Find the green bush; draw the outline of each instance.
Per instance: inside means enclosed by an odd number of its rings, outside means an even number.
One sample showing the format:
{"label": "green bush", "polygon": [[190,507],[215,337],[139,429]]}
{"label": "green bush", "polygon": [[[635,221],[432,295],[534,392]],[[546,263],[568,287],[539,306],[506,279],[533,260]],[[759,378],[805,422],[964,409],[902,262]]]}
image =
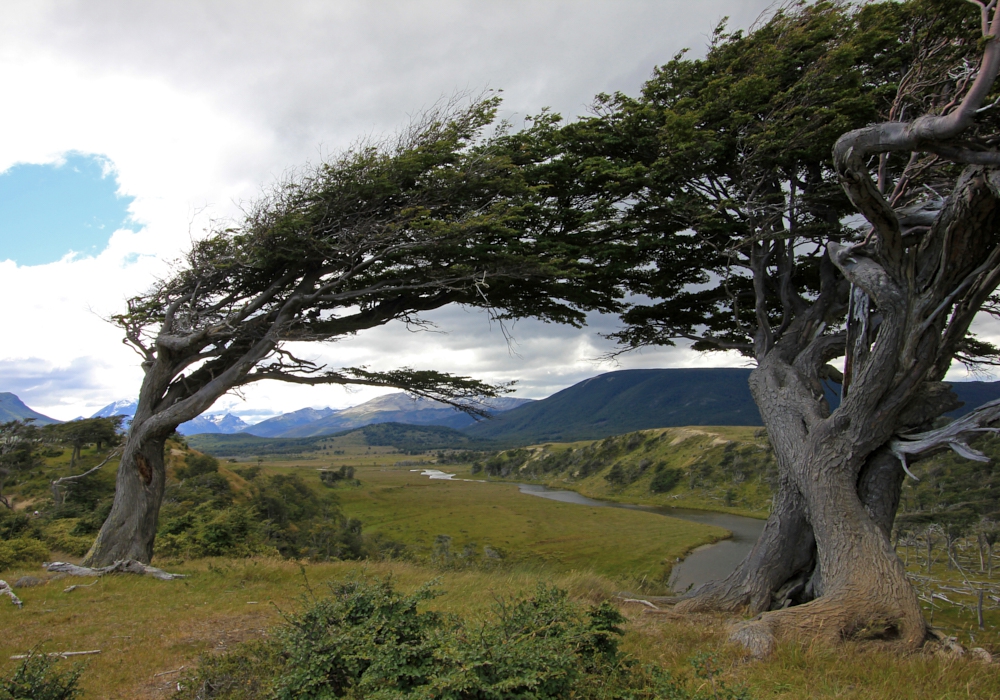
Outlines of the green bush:
{"label": "green bush", "polygon": [[186,461],[186,465],[178,467],[175,471],[177,478],[181,479],[185,479],[218,472],[219,463],[216,458],[206,454],[194,453],[187,456]]}
{"label": "green bush", "polygon": [[233,505],[217,511],[213,503],[208,502],[179,513],[172,510],[170,517],[161,519],[156,541],[156,552],[161,555],[190,557],[225,556],[243,557],[274,552],[266,543],[266,529],[253,508],[245,505]]}
{"label": "green bush", "polygon": [[94,535],[79,534],[83,532],[90,532],[89,527],[81,527],[80,523],[83,519],[71,519],[54,520],[44,527],[42,539],[51,549],[75,556],[81,556],[87,553],[94,540]]}
{"label": "green bush", "polygon": [[11,676],[0,680],[0,700],[71,700],[80,696],[81,691],[76,686],[82,670],[78,665],[65,673],[59,673],[54,670],[55,660],[43,654],[31,653],[18,667]]}
{"label": "green bush", "polygon": [[33,525],[30,517],[24,511],[17,511],[5,508],[0,508],[0,539],[5,540],[9,540],[18,537],[24,536],[33,530]]}
{"label": "green bush", "polygon": [[49,549],[46,544],[36,539],[22,538],[16,538],[10,540],[0,541],[0,570],[5,570],[16,564],[27,563],[35,563],[45,560],[49,555]]}
{"label": "green bush", "polygon": [[680,469],[664,468],[658,469],[650,483],[650,490],[654,493],[666,493],[672,490],[680,481],[684,472]]}
{"label": "green bush", "polygon": [[344,698],[374,700],[433,698],[460,700],[554,699],[559,698],[632,700],[660,698],[682,700],[692,697],[663,670],[638,664],[617,650],[624,617],[609,602],[588,609],[569,600],[565,591],[540,585],[532,597],[498,601],[490,617],[476,623],[421,608],[423,602],[437,595],[426,585],[410,596],[397,592],[389,580],[356,580],[332,585],[332,596],[313,601],[302,613],[291,615],[270,641],[244,645],[225,655],[203,658],[194,677],[183,680],[177,698],[215,700]]}

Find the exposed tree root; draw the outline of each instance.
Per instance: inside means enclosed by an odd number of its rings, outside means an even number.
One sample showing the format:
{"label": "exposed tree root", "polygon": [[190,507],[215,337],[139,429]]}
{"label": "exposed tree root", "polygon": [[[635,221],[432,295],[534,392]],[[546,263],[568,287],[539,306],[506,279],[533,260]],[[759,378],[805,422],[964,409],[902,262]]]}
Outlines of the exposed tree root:
{"label": "exposed tree root", "polygon": [[147,565],[135,560],[119,560],[108,566],[97,568],[84,567],[65,562],[57,562],[47,563],[42,566],[48,571],[63,573],[74,576],[87,576],[98,577],[106,574],[121,573],[129,573],[150,576],[160,580],[172,580],[186,577],[186,575],[168,573],[157,568]]}
{"label": "exposed tree root", "polygon": [[894,604],[882,605],[856,597],[826,596],[802,605],[764,613],[751,620],[734,624],[730,630],[730,640],[740,644],[758,659],[772,654],[778,640],[810,638],[835,643],[846,638],[872,636],[889,636],[896,639],[905,651],[917,651],[927,638],[927,627],[919,611],[905,610]]}

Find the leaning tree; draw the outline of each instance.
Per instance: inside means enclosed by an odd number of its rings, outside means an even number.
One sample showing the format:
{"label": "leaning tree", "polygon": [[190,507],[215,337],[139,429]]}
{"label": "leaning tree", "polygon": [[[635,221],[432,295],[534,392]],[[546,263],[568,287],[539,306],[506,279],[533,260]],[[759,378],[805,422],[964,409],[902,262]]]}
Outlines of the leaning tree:
{"label": "leaning tree", "polygon": [[[745,34],[718,29],[706,58],[693,60],[681,55],[657,70],[636,99],[622,94],[599,96],[593,116],[561,127],[555,117],[541,117],[526,140],[552,156],[529,171],[548,186],[547,212],[557,228],[593,231],[605,283],[624,283],[635,296],[617,338],[628,348],[688,341],[697,350],[737,350],[755,363],[749,382],[778,461],[779,477],[771,513],[758,542],[732,576],[695,589],[678,603],[678,610],[747,610],[758,617],[737,626],[734,637],[762,655],[785,633],[840,636],[881,629],[915,646],[927,633],[918,602],[889,538],[907,462],[947,444],[969,457],[979,456],[961,441],[964,434],[995,415],[996,407],[933,432],[935,418],[959,405],[943,379],[954,361],[993,361],[998,351],[969,332],[977,313],[1000,311],[994,292],[1000,280],[1000,160],[990,93],[1000,64],[1000,25],[995,0],[914,0],[856,5],[844,2],[790,3]],[[824,397],[823,381],[838,383],[842,401],[833,411]]]}
{"label": "leaning tree", "polygon": [[144,373],[137,408],[122,449],[113,507],[85,560],[88,566],[105,566],[122,559],[150,562],[165,480],[163,452],[166,440],[178,425],[197,416],[225,393],[266,379],[309,385],[330,384],[395,387],[476,413],[476,397],[494,396],[505,388],[430,370],[323,367],[296,355],[298,344],[339,339],[395,321],[422,328],[420,314],[452,303],[484,308],[496,319],[531,316],[557,322],[582,323],[584,310],[615,308],[614,295],[591,290],[587,268],[569,237],[539,227],[535,193],[509,155],[511,141],[502,124],[488,133],[499,101],[486,96],[462,106],[451,102],[421,116],[394,140],[361,143],[334,159],[289,177],[251,205],[237,223],[218,226],[197,242],[169,276],[128,302],[127,311],[113,318],[125,331],[125,342],[140,354]]}

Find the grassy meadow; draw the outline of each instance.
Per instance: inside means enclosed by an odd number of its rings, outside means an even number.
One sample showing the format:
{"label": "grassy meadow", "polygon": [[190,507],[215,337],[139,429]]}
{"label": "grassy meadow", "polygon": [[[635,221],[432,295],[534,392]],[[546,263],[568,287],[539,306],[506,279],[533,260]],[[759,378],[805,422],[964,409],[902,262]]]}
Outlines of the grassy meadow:
{"label": "grassy meadow", "polygon": [[648,588],[665,585],[673,562],[698,546],[724,538],[728,533],[724,529],[638,511],[575,505],[520,494],[514,484],[432,479],[406,468],[363,467],[356,472],[362,486],[337,489],[345,514],[363,520],[364,531],[408,544],[419,555],[445,563],[480,560],[536,564],[557,571],[590,571],[628,582],[646,581]]}
{"label": "grassy meadow", "polygon": [[[500,598],[530,594],[540,580],[565,588],[573,598],[590,604],[613,597],[618,589],[613,579],[585,572],[564,573],[517,567],[500,570],[445,570],[404,562],[349,562],[306,564],[276,559],[226,560],[205,559],[192,562],[160,562],[171,570],[191,574],[189,579],[167,582],[128,576],[107,577],[90,587],[63,593],[64,587],[94,581],[68,578],[20,591],[25,602],[24,610],[0,605],[0,622],[5,632],[0,644],[2,658],[36,647],[44,651],[101,649],[101,654],[82,658],[86,669],[81,682],[85,698],[136,699],[169,698],[197,663],[199,655],[223,653],[243,641],[268,637],[270,628],[282,622],[282,613],[294,610],[313,595],[323,596],[326,581],[358,576],[392,577],[399,589],[410,591],[433,579],[444,595],[425,604],[428,608],[474,617],[483,615]],[[771,659],[754,662],[726,642],[726,617],[702,615],[679,619],[644,614],[642,606],[625,604],[621,607],[629,619],[622,649],[642,661],[658,664],[710,699],[712,686],[694,675],[690,660],[711,652],[720,680],[749,688],[751,697],[790,700],[808,697],[857,699],[894,698],[909,700],[1000,697],[1000,676],[995,667],[968,660],[921,654],[903,657],[875,642],[849,642],[838,648],[785,643]],[[3,661],[2,673],[9,673],[18,662]],[[74,660],[62,660],[57,664],[68,668]]]}

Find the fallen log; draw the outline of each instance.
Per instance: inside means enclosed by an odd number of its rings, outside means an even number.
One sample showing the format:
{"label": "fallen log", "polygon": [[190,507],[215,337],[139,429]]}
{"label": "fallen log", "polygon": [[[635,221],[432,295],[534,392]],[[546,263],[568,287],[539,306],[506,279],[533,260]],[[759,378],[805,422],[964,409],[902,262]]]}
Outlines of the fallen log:
{"label": "fallen log", "polygon": [[43,568],[50,572],[64,573],[73,576],[89,576],[98,577],[106,574],[123,573],[151,576],[160,580],[172,580],[186,577],[186,575],[169,573],[157,568],[147,565],[135,560],[119,560],[108,566],[97,568],[84,567],[65,562],[58,562],[44,563]]}
{"label": "fallen log", "polygon": [[0,579],[0,595],[7,595],[18,608],[21,608],[23,605],[22,601],[18,598],[6,581]]}
{"label": "fallen log", "polygon": [[[51,652],[44,655],[54,658],[67,658],[77,656],[100,654],[102,650],[88,650],[86,651],[77,651]],[[13,655],[9,657],[12,660],[20,660],[32,657],[38,654],[27,654]]]}

